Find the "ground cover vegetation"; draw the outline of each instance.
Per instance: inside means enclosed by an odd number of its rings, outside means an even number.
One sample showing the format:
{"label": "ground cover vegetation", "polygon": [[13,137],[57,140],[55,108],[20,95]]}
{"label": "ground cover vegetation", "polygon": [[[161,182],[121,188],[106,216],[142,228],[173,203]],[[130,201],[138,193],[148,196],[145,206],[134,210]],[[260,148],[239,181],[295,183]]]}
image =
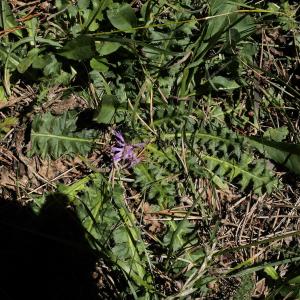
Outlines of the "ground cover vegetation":
{"label": "ground cover vegetation", "polygon": [[[18,295],[29,295],[34,299],[70,299],[300,299],[299,247],[300,155],[299,137],[300,77],[299,61],[300,39],[298,1],[150,0],[63,0],[33,1],[1,0],[0,29],[0,62],[1,66],[0,103],[0,221],[2,265],[0,291],[1,299],[20,299]],[[22,290],[14,289],[16,272],[22,275]],[[35,270],[35,284],[29,279],[30,268]]]}

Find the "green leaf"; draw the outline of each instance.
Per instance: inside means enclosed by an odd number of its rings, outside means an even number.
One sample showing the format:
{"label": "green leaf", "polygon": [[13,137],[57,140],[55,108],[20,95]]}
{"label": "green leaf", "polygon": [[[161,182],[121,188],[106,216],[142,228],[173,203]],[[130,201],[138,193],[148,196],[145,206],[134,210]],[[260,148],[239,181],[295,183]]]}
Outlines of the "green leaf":
{"label": "green leaf", "polygon": [[[242,156],[240,161],[231,161],[223,157],[219,157],[212,155],[202,155],[202,157],[207,163],[207,167],[214,172],[220,175],[229,177],[229,180],[232,181],[240,176],[242,178],[238,181],[240,185],[242,190],[244,190],[251,184],[253,184],[253,191],[258,194],[262,194],[262,189],[265,188],[270,193],[274,188],[278,186],[278,183],[276,179],[272,177],[272,174],[268,167],[267,162],[263,160],[254,160],[253,156],[252,158],[245,153]],[[249,165],[255,163],[255,167],[253,169],[249,169]]]}
{"label": "green leaf", "polygon": [[90,37],[85,35],[81,35],[72,40],[67,42],[65,46],[58,52],[58,54],[69,59],[76,60],[83,60],[88,59],[94,56],[95,52],[95,47],[93,39]]}
{"label": "green leaf", "polygon": [[[17,27],[18,25],[18,24],[15,18],[11,9],[6,0],[1,0],[0,3],[0,27],[5,30]],[[22,37],[22,31],[20,30],[16,30],[12,33],[19,37]]]}
{"label": "green leaf", "polygon": [[109,68],[107,64],[108,63],[107,59],[103,58],[98,59],[94,58],[92,58],[90,62],[90,66],[95,70],[101,72],[106,72],[110,69]]}
{"label": "green leaf", "polygon": [[32,62],[32,68],[38,69],[42,69],[44,68],[48,65],[55,61],[56,63],[57,61],[54,55],[51,55],[47,54],[45,55],[41,55],[35,56],[33,61]]}
{"label": "green leaf", "polygon": [[247,15],[241,16],[237,13],[233,13],[238,10],[238,5],[239,5],[238,1],[211,0],[210,3],[210,9],[211,15],[215,16],[220,15],[224,13],[228,13],[232,12],[232,14],[229,14],[225,17],[218,17],[210,19],[206,34],[206,39],[211,39],[212,37],[220,35],[222,33],[227,32],[231,28],[235,28],[240,34],[240,38],[247,35],[255,30],[255,25],[251,17]]}
{"label": "green leaf", "polygon": [[264,133],[264,137],[272,140],[278,142],[282,142],[287,136],[289,132],[287,127],[285,126],[277,128],[270,128]]}
{"label": "green leaf", "polygon": [[252,137],[248,139],[250,144],[263,154],[266,157],[271,159],[284,166],[296,174],[300,175],[300,144],[292,144],[281,142],[271,141],[267,139],[263,138],[258,138]]}
{"label": "green leaf", "polygon": [[141,237],[141,232],[138,226],[136,226],[137,222],[134,214],[130,212],[124,204],[124,188],[119,184],[117,182],[114,188],[113,195],[114,202],[118,208],[120,218],[122,219],[122,225],[118,226],[113,233],[113,237],[115,242],[115,246],[112,249],[113,254],[115,255],[117,259],[127,263],[121,266],[124,271],[139,285],[143,285],[144,287],[149,288],[149,284],[145,284],[144,280],[146,273],[146,256],[148,256],[144,242]]}
{"label": "green leaf", "polygon": [[255,286],[253,276],[252,274],[248,274],[241,277],[241,282],[233,297],[233,300],[250,300],[252,299],[251,295],[252,297],[253,290]]}
{"label": "green leaf", "polygon": [[297,276],[289,280],[288,283],[292,285],[300,285],[300,275]]}
{"label": "green leaf", "polygon": [[2,101],[3,102],[7,102],[7,98],[4,87],[1,85],[0,86],[0,105]]}
{"label": "green leaf", "polygon": [[96,50],[99,54],[100,56],[104,56],[112,53],[118,50],[121,45],[120,43],[114,42],[99,41],[97,42],[96,43]]}
{"label": "green leaf", "polygon": [[59,11],[63,9],[67,6],[68,6],[69,2],[68,0],[55,0],[55,6],[58,10]]}
{"label": "green leaf", "polygon": [[136,26],[137,22],[137,17],[136,19],[135,13],[131,6],[128,4],[123,4],[121,5],[115,5],[116,8],[107,11],[107,15],[109,20],[114,27],[120,30],[127,30],[132,28]]}
{"label": "green leaf", "polygon": [[31,148],[29,155],[39,154],[44,159],[45,157],[50,156],[56,159],[65,154],[71,155],[78,154],[84,155],[88,154],[92,147],[96,136],[96,130],[87,130],[77,131],[76,123],[77,117],[75,112],[67,112],[60,116],[54,116],[49,113],[36,116],[32,122],[31,139]]}
{"label": "green leaf", "polygon": [[222,76],[215,76],[210,82],[216,90],[232,90],[236,89],[240,87],[234,80],[230,80]]}
{"label": "green leaf", "polygon": [[61,68],[61,63],[57,61],[56,57],[52,54],[50,56],[46,58],[46,61],[48,61],[48,63],[45,67],[43,71],[44,75],[47,76],[51,75],[55,75],[60,72]]}
{"label": "green leaf", "polygon": [[11,128],[12,127],[16,125],[17,125],[18,121],[18,119],[14,117],[6,117],[5,119],[0,122],[0,137],[7,133]]}
{"label": "green leaf", "polygon": [[103,14],[104,9],[112,4],[112,0],[100,0],[102,1],[97,0],[93,0],[91,1],[92,5],[92,10],[83,9],[84,15],[84,17],[85,21],[82,27],[83,27],[83,32],[90,31],[94,31],[99,28],[99,24],[96,20],[101,21],[104,19]]}
{"label": "green leaf", "polygon": [[[99,24],[96,19],[96,15],[94,15],[95,12],[89,9],[87,9],[82,12],[83,16],[83,18],[87,21],[85,22],[89,22],[88,29],[90,32],[95,31],[99,28]],[[85,25],[81,26],[84,28]],[[83,31],[84,33],[84,30]]]}
{"label": "green leaf", "polygon": [[149,164],[141,163],[134,167],[135,177],[135,183],[139,185],[143,191],[147,191],[147,197],[151,200],[160,205],[162,209],[173,206],[174,205],[175,189],[175,183],[168,178],[169,174],[167,170],[161,166],[162,161],[167,164],[171,162],[166,160],[170,158],[163,157],[164,153],[158,153],[162,151],[156,151],[155,147],[148,145],[146,149],[154,153],[154,152],[158,155],[162,155],[157,159],[161,159],[160,164],[155,164],[151,161]]}
{"label": "green leaf", "polygon": [[25,72],[32,64],[37,57],[39,52],[40,52],[40,49],[36,48],[33,49],[28,52],[28,56],[21,60],[17,67],[17,69],[21,74]]}
{"label": "green leaf", "polygon": [[[38,19],[39,18],[33,18],[25,22],[25,26],[29,37],[35,38],[37,34],[39,24]],[[34,43],[36,42],[32,41],[29,43],[33,46],[36,44]]]}
{"label": "green leaf", "polygon": [[[217,180],[216,184],[221,186],[221,178],[234,183],[238,182],[243,191],[250,186],[255,193],[260,194],[265,190],[269,193],[280,185],[272,170],[271,165],[268,160],[256,159],[253,154],[253,150],[248,143],[248,139],[238,135],[225,128],[220,128],[217,132],[215,128],[208,131],[200,130],[192,134],[188,132],[185,133],[186,137],[193,139],[193,148],[191,144],[190,146],[193,150],[192,153],[196,155],[187,159],[190,172],[203,176],[199,171],[204,167],[211,177],[212,181]],[[162,139],[169,140],[176,139],[175,134],[164,134]],[[177,133],[177,138],[181,137]]]}
{"label": "green leaf", "polygon": [[90,0],[79,0],[77,4],[79,8],[79,9],[83,10],[87,9],[90,3]]}
{"label": "green leaf", "polygon": [[104,95],[102,98],[102,100],[99,108],[98,108],[96,113],[93,119],[95,121],[98,123],[103,124],[110,124],[114,115],[116,111],[117,103],[117,97],[112,95]]}
{"label": "green leaf", "polygon": [[295,33],[295,37],[294,38],[295,44],[298,48],[299,50],[300,48],[300,34],[299,33]]}
{"label": "green leaf", "polygon": [[66,72],[62,70],[60,70],[60,73],[54,78],[53,82],[58,85],[68,85],[70,82],[74,77],[76,73],[74,74]]}
{"label": "green leaf", "polygon": [[61,184],[58,186],[58,190],[59,192],[64,194],[69,198],[71,202],[74,202],[76,197],[78,194],[79,193],[83,192],[86,190],[87,186],[93,177],[93,175],[89,175],[91,176],[86,176],[79,180],[75,182],[70,185],[65,185]]}
{"label": "green leaf", "polygon": [[264,268],[264,272],[269,275],[272,279],[277,280],[280,278],[278,274],[273,266],[267,266]]}
{"label": "green leaf", "polygon": [[163,243],[169,248],[170,246],[173,252],[174,252],[181,248],[186,242],[185,235],[187,235],[192,231],[193,227],[193,226],[189,221],[185,220],[184,220],[180,222],[182,223],[177,224],[172,222],[170,222],[170,228],[168,232],[164,237]]}

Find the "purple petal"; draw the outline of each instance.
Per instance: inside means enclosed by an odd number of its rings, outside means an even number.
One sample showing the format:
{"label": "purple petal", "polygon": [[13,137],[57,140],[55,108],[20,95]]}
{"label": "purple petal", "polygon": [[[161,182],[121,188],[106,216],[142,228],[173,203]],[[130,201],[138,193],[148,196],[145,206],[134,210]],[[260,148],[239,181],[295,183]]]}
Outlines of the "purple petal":
{"label": "purple petal", "polygon": [[116,147],[112,147],[111,150],[113,152],[123,152],[124,150],[123,146],[122,148]]}
{"label": "purple petal", "polygon": [[126,161],[126,159],[128,160],[132,159],[135,155],[135,153],[133,151],[133,147],[131,145],[127,145],[124,150],[123,155],[123,157]]}
{"label": "purple petal", "polygon": [[119,140],[118,143],[125,145],[125,141],[123,136],[120,132],[116,132],[115,135],[118,140]]}
{"label": "purple petal", "polygon": [[122,158],[122,153],[120,153],[113,156],[113,161],[116,162],[120,161]]}
{"label": "purple petal", "polygon": [[115,146],[111,148],[111,150],[113,162],[117,162],[122,161],[126,163],[127,165],[131,167],[135,165],[141,161],[141,159],[137,157],[136,150],[145,147],[145,143],[129,144],[126,143],[124,138],[121,132],[116,131],[115,133],[116,143],[115,141]]}

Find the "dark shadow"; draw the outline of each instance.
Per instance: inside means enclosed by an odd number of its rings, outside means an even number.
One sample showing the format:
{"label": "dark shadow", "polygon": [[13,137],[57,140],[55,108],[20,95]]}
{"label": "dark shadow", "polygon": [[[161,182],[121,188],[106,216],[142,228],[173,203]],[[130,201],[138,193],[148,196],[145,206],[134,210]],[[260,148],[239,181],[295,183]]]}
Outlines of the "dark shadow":
{"label": "dark shadow", "polygon": [[68,205],[67,199],[63,194],[55,193],[47,197],[46,201],[38,216],[29,208],[23,206],[17,202],[0,200],[0,300],[39,299],[63,300],[88,299],[103,299],[97,295],[97,288],[92,276],[95,266],[97,257],[93,252],[85,238],[84,231],[76,215]]}

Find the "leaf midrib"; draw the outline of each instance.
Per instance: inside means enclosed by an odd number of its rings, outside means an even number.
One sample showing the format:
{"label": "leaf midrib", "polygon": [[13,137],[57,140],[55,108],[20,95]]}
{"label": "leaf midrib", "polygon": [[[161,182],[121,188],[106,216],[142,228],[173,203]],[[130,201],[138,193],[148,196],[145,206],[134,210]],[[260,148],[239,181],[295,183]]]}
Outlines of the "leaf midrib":
{"label": "leaf midrib", "polygon": [[32,136],[41,137],[56,139],[62,140],[73,141],[85,143],[92,143],[95,141],[92,139],[88,139],[84,138],[74,137],[60,135],[48,134],[44,133],[40,133],[32,132],[31,134]]}

